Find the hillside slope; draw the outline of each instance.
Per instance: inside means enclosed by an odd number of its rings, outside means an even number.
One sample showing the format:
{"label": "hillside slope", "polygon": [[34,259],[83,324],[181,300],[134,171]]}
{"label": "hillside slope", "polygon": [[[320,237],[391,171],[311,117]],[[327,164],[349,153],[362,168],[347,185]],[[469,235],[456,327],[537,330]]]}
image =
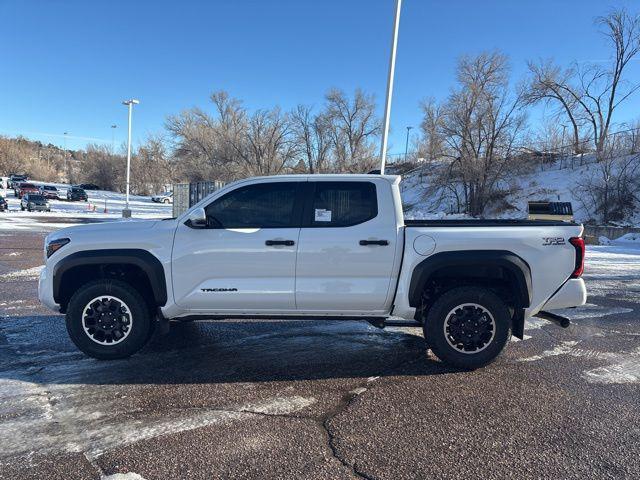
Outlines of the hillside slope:
{"label": "hillside slope", "polygon": [[[549,201],[572,202],[575,220],[583,223],[595,219],[596,215],[584,207],[580,200],[581,192],[579,185],[589,178],[598,174],[599,165],[595,163],[588,163],[582,166],[576,165],[574,169],[568,168],[559,169],[557,165],[551,165],[547,170],[533,172],[513,178],[500,186],[511,191],[500,204],[489,205],[483,216],[487,218],[527,218],[527,201]],[[458,218],[467,216],[463,214],[451,214],[455,209],[455,201],[453,196],[441,191],[433,193],[434,189],[430,182],[430,175],[428,171],[415,171],[403,177],[401,188],[406,217],[410,219],[421,218]],[[627,225],[640,226],[640,211],[637,207],[635,213],[623,223]]]}

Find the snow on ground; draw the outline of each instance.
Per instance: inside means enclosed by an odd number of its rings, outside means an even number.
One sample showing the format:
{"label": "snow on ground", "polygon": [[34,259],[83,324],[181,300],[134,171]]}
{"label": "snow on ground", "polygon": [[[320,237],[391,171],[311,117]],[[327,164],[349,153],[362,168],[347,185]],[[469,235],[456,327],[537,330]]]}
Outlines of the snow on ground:
{"label": "snow on ground", "polygon": [[[63,200],[49,200],[51,212],[29,212],[20,210],[20,199],[14,196],[12,189],[0,190],[0,194],[7,200],[9,207],[9,212],[0,212],[0,230],[55,230],[82,223],[97,221],[114,221],[122,218],[122,210],[125,205],[125,195],[120,193],[105,191],[86,191],[88,198],[88,202],[70,202]],[[130,207],[133,219],[167,218],[172,216],[172,205],[155,203],[151,201],[151,197],[135,195],[130,195]],[[66,191],[69,186],[64,184],[46,183],[55,186],[59,189],[58,194],[60,198],[66,198]],[[36,185],[45,183],[33,181]]]}
{"label": "snow on ground", "polygon": [[37,280],[44,265],[22,270],[17,270],[4,274],[0,275],[0,280]]}
{"label": "snow on ground", "polygon": [[635,248],[640,248],[640,233],[628,233],[616,239],[612,240],[608,238],[603,236],[599,238],[600,245],[609,245],[622,247]]}

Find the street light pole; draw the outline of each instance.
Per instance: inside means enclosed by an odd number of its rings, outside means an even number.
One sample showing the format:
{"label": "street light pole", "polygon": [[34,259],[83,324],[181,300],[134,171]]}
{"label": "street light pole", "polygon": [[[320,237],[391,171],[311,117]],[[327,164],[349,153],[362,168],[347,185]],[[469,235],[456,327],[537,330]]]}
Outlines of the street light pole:
{"label": "street light pole", "polygon": [[407,131],[405,149],[404,159],[405,163],[407,161],[408,147],[408,146],[410,131],[413,127],[412,126],[408,126],[406,127]]}
{"label": "street light pole", "polygon": [[385,174],[386,155],[390,118],[390,112],[392,99],[396,54],[400,16],[402,0],[396,0],[396,7],[392,40],[391,56],[390,57],[388,77],[385,106],[382,137],[380,156],[380,173]]}
{"label": "street light pole", "polygon": [[128,133],[127,156],[126,186],[126,203],[125,208],[122,212],[122,216],[125,218],[131,217],[131,211],[129,207],[130,178],[131,145],[132,117],[132,110],[134,104],[139,104],[139,101],[136,99],[132,99],[121,102],[128,107]]}
{"label": "street light pole", "polygon": [[118,127],[116,126],[118,125],[115,124],[111,125],[112,133],[112,154],[116,153],[115,152],[115,129]]}
{"label": "street light pole", "polygon": [[70,184],[71,182],[71,178],[67,156],[67,137],[68,133],[66,130],[63,135],[64,141],[64,152],[63,150],[64,158],[65,168],[67,171],[67,179]]}

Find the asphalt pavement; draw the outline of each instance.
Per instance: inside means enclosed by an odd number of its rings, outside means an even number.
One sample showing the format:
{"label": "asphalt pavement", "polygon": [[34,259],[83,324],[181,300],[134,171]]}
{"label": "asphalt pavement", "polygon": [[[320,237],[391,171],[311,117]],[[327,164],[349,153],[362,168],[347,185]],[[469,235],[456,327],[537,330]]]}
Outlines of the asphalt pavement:
{"label": "asphalt pavement", "polygon": [[428,353],[418,329],[389,328],[381,331],[363,322],[251,321],[196,322],[172,325],[169,335],[155,337],[141,353],[122,361],[96,361],[78,352],[67,337],[63,318],[40,306],[37,299],[37,268],[43,264],[42,233],[0,231],[0,479],[190,479],[237,478],[497,479],[640,478],[640,257],[594,254],[599,260],[587,266],[586,279],[591,293],[587,307],[569,312],[574,324],[565,330],[541,320],[528,323],[525,341],[512,341],[502,358],[489,366],[472,372],[449,369]]}

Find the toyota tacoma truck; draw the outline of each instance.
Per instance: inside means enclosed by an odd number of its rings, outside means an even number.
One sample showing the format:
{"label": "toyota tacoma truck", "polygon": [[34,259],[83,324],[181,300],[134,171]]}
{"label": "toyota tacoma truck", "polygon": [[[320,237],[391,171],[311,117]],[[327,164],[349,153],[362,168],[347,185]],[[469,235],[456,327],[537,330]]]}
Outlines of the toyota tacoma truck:
{"label": "toyota tacoma truck", "polygon": [[66,314],[66,327],[73,342],[86,354],[99,359],[116,359],[132,355],[144,346],[156,327],[166,331],[170,320],[246,318],[345,320],[364,319],[377,326],[404,324],[422,327],[426,344],[442,361],[458,367],[472,369],[488,364],[500,354],[512,335],[522,339],[525,319],[537,315],[567,327],[569,320],[548,311],[584,305],[587,294],[582,276],[585,252],[581,225],[557,221],[503,220],[404,220],[398,175],[290,175],[247,179],[232,183],[210,195],[177,218],[147,221],[125,221],[72,227],[50,234],[45,241],[45,264],[39,280],[39,298],[47,307]]}

